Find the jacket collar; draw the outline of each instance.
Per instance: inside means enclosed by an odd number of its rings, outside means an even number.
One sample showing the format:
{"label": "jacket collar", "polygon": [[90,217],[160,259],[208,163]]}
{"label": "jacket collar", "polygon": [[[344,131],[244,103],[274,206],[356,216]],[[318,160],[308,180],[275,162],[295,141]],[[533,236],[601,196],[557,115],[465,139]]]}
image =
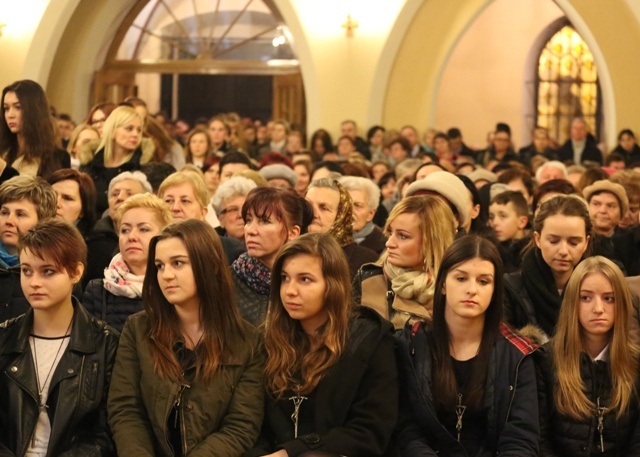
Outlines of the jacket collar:
{"label": "jacket collar", "polygon": [[[96,353],[96,343],[92,337],[93,333],[88,331],[88,329],[93,319],[75,297],[72,297],[74,312],[70,339],[68,348],[73,351],[81,353]],[[33,310],[31,307],[24,315],[17,318],[14,323],[17,327],[17,335],[12,341],[8,341],[4,349],[0,348],[0,353],[22,353],[29,350],[29,337],[32,331],[33,325]]]}

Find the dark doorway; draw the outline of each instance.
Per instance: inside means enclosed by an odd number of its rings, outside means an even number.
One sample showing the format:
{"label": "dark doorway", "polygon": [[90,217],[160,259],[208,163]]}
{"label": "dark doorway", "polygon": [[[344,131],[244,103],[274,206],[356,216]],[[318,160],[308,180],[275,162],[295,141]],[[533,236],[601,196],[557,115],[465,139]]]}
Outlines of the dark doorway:
{"label": "dark doorway", "polygon": [[161,84],[161,110],[166,113],[172,118],[180,117],[193,125],[194,121],[199,117],[209,118],[219,113],[236,112],[242,117],[249,117],[267,122],[272,117],[273,91],[273,76],[223,75],[177,75],[178,81],[178,113],[172,113],[172,86],[174,75],[162,75]]}

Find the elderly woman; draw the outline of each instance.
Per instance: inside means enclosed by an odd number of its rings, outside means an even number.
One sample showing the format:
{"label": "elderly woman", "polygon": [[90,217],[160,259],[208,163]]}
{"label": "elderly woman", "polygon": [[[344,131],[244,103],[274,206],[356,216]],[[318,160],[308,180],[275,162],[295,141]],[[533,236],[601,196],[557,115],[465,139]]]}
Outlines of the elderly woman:
{"label": "elderly woman", "polygon": [[94,279],[86,287],[83,298],[84,307],[93,315],[121,331],[128,316],[142,310],[142,288],[147,266],[149,241],[173,220],[170,209],[160,198],[150,194],[138,194],[127,199],[117,210],[119,253],[113,257],[102,279]]}
{"label": "elderly woman", "polygon": [[351,197],[353,205],[353,217],[354,239],[360,246],[368,248],[374,251],[379,255],[385,250],[385,244],[387,239],[383,232],[374,224],[374,218],[380,202],[380,190],[372,180],[366,178],[351,176],[339,178],[339,182],[346,188]]}
{"label": "elderly woman", "polygon": [[244,237],[247,249],[232,265],[232,276],[240,313],[246,320],[255,325],[261,325],[266,318],[271,280],[271,271],[276,254],[284,244],[307,232],[308,226],[313,218],[313,210],[304,198],[291,189],[282,189],[267,187],[257,187],[250,192],[242,207],[242,219],[244,223]]}
{"label": "elderly woman", "polygon": [[249,179],[241,177],[233,177],[219,186],[211,200],[211,204],[217,215],[221,226],[217,229],[219,234],[239,239],[244,242],[244,222],[241,212],[245,201],[250,191],[257,187],[255,183]]}
{"label": "elderly woman", "polygon": [[305,198],[312,206],[314,213],[314,218],[309,227],[309,232],[316,233],[329,233],[337,240],[346,256],[348,261],[351,278],[353,279],[361,266],[366,263],[373,262],[378,258],[377,254],[370,249],[360,246],[354,241],[353,232],[353,223],[352,200],[347,190],[336,180],[329,178],[323,178],[314,181],[310,184]]}
{"label": "elderly woman", "polygon": [[85,288],[90,280],[102,277],[103,271],[108,265],[118,247],[118,237],[116,231],[116,222],[117,210],[124,202],[128,198],[133,195],[147,192],[152,194],[152,188],[144,173],[137,171],[132,172],[123,172],[110,181],[108,191],[108,213],[97,222],[87,238],[88,254],[87,266],[83,279]]}
{"label": "elderly woman", "polygon": [[111,180],[121,172],[139,170],[141,165],[149,161],[153,155],[143,151],[141,147],[142,133],[144,122],[140,115],[133,108],[126,106],[120,106],[111,113],[105,123],[100,144],[97,152],[91,161],[83,165],[81,169],[92,177],[96,186],[97,194],[97,213],[101,214],[108,206],[107,192]]}

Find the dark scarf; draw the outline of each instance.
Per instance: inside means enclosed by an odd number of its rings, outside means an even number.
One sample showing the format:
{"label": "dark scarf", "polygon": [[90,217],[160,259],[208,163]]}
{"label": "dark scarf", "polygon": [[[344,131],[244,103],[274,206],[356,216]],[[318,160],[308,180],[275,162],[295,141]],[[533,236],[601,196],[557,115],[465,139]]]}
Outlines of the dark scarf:
{"label": "dark scarf", "polygon": [[554,335],[559,313],[562,297],[558,294],[558,290],[551,270],[542,257],[541,252],[539,248],[532,248],[524,256],[522,264],[522,277],[523,283],[533,302],[536,316],[538,321],[538,325],[550,338]]}
{"label": "dark scarf", "polygon": [[242,254],[233,262],[231,267],[241,280],[247,284],[250,288],[259,294],[264,295],[268,295],[270,291],[271,273],[269,269],[260,261],[250,256],[246,252]]}

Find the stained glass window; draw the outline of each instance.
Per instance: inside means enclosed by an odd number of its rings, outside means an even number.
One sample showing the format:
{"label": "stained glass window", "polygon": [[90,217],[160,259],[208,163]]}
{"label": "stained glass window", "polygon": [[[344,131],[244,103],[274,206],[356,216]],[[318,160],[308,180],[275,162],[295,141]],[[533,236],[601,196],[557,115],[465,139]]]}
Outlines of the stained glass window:
{"label": "stained glass window", "polygon": [[562,144],[569,138],[571,120],[576,117],[583,117],[592,133],[598,138],[601,114],[601,103],[597,72],[592,53],[580,35],[569,25],[564,25],[546,44],[539,55],[537,78],[537,115],[536,124],[548,129],[551,136],[555,138]]}

